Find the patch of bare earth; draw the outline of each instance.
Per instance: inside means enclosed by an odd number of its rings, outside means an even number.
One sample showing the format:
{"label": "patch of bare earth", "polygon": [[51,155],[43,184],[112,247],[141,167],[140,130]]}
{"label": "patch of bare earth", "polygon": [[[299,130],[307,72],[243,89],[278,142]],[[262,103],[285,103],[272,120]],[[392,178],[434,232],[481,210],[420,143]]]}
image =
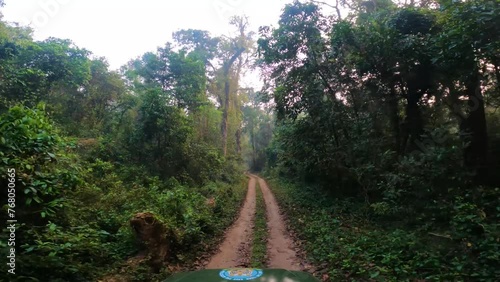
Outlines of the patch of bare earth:
{"label": "patch of bare earth", "polygon": [[266,182],[262,179],[256,176],[253,176],[258,179],[261,190],[262,191],[266,207],[267,219],[267,226],[269,235],[267,244],[268,254],[268,268],[281,268],[291,270],[302,270],[303,268],[300,263],[300,260],[295,250],[295,245],[291,236],[289,236],[282,216],[280,213],[279,208],[274,196],[270,190]]}
{"label": "patch of bare earth", "polygon": [[209,261],[205,267],[206,269],[239,267],[247,267],[249,263],[250,244],[253,232],[253,223],[256,203],[255,190],[256,179],[252,176],[249,181],[247,195],[239,216],[237,220],[233,224],[226,233],[225,238],[218,251]]}

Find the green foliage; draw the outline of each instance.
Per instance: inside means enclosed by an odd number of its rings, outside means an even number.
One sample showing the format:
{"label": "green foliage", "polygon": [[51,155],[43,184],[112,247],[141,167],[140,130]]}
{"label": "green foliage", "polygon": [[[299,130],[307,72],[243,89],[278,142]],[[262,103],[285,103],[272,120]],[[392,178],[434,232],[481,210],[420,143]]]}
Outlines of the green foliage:
{"label": "green foliage", "polygon": [[195,183],[204,184],[213,181],[217,181],[220,176],[224,173],[223,171],[225,162],[218,152],[217,148],[207,144],[190,142],[186,150],[186,157],[187,161],[186,172]]}
{"label": "green foliage", "polygon": [[[59,226],[54,223],[50,222],[45,226],[27,231],[29,238],[33,237],[34,242],[23,244],[18,250],[20,251],[19,262],[20,267],[19,272],[21,275],[35,278],[41,281],[49,280],[54,281],[84,281],[90,277],[96,277],[102,270],[102,264],[108,264],[111,260],[119,260],[120,256],[115,248],[116,244],[108,241],[115,236],[103,230],[97,229],[87,225],[68,227]],[[41,256],[45,259],[40,260]],[[29,268],[22,265],[30,266]]]}
{"label": "green foliage", "polygon": [[[452,204],[455,208],[450,223],[450,236],[437,237],[420,229],[413,231],[394,228],[384,229],[366,220],[366,216],[362,212],[362,204],[352,200],[342,201],[332,199],[313,187],[306,187],[277,180],[270,182],[280,205],[287,213],[293,228],[304,242],[309,258],[317,265],[327,266],[322,272],[329,275],[331,281],[363,280],[388,281],[406,281],[414,279],[441,280],[492,281],[499,275],[497,267],[499,243],[498,238],[499,227],[497,222],[498,212],[487,217],[477,206],[459,199]],[[379,209],[386,210],[381,205],[377,205]]]}
{"label": "green foliage", "polygon": [[0,117],[0,129],[2,133],[0,140],[0,153],[1,161],[0,167],[4,172],[9,168],[15,168],[19,180],[18,192],[19,209],[22,215],[29,215],[35,223],[43,218],[42,222],[47,218],[55,216],[58,209],[62,207],[64,199],[63,195],[76,187],[81,181],[78,174],[79,167],[74,164],[73,157],[66,149],[69,144],[60,137],[57,130],[44,114],[44,104],[39,104],[38,108],[33,110],[20,106],[14,107]]}
{"label": "green foliage", "polygon": [[206,91],[205,58],[201,58],[197,52],[188,53],[184,50],[177,52],[173,51],[170,42],[163,48],[159,48],[156,54],[151,52],[144,54],[141,58],[129,62],[128,66],[124,67],[122,70],[134,90],[138,92],[150,89],[161,89],[167,104],[191,111],[195,111],[206,102],[204,95]]}
{"label": "green foliage", "polygon": [[[446,205],[455,195],[462,195],[470,185],[472,178],[465,169],[457,168],[456,164],[460,162],[461,154],[461,149],[453,140],[437,145],[432,142],[444,134],[442,130],[437,130],[426,135],[424,140],[431,142],[423,151],[404,157],[391,168],[384,171],[376,185],[382,196],[383,204],[390,206],[391,213],[400,217],[406,214],[408,223],[414,220],[424,222],[428,220],[445,220],[449,214],[442,214],[447,211],[439,205]],[[429,205],[428,199],[432,199],[433,204]],[[418,215],[416,219],[411,215]]]}
{"label": "green foliage", "polygon": [[138,110],[139,115],[137,121],[136,130],[131,138],[128,142],[129,150],[135,154],[131,157],[136,159],[141,163],[146,164],[151,171],[166,178],[177,175],[180,171],[180,167],[183,161],[184,146],[190,130],[185,117],[180,109],[168,105],[168,97],[159,89],[152,89],[143,94],[142,101]]}
{"label": "green foliage", "polygon": [[174,261],[182,263],[187,263],[195,261],[201,254],[207,251],[206,248],[210,243],[217,239],[232,222],[239,208],[244,197],[246,184],[244,178],[231,185],[223,183],[210,183],[198,189],[189,188],[177,184],[173,189],[169,189],[162,192],[155,189],[148,191],[149,195],[142,198],[147,198],[149,210],[158,215],[163,224],[171,231],[174,237],[171,249]]}
{"label": "green foliage", "polygon": [[77,98],[76,93],[76,89],[86,83],[90,77],[90,61],[87,56],[89,55],[88,51],[75,47],[69,40],[65,40],[50,38],[41,42],[31,42],[21,41],[15,38],[1,38],[0,53],[4,54],[0,71],[3,77],[0,95],[2,102],[1,106],[3,111],[7,108],[13,106],[18,103],[22,103],[28,106],[33,106],[40,102],[51,102],[53,97],[51,92],[57,89],[66,89],[74,95],[73,98]]}
{"label": "green foliage", "polygon": [[268,233],[267,231],[266,208],[262,192],[258,183],[256,185],[256,211],[254,219],[253,238],[251,254],[250,261],[250,266],[257,268],[265,268],[266,264],[267,242]]}
{"label": "green foliage", "polygon": [[265,104],[263,100],[262,93],[250,91],[249,96],[251,104],[243,107],[242,111],[244,124],[243,133],[248,134],[248,147],[243,150],[244,154],[243,155],[251,171],[260,171],[264,169],[267,159],[266,150],[271,141],[272,137],[274,118],[268,111],[261,109]]}
{"label": "green foliage", "polygon": [[[67,150],[73,146],[61,137],[56,129],[44,113],[44,105],[39,105],[37,109],[28,109],[22,106],[16,106],[0,117],[0,126],[3,131],[0,169],[15,168],[17,177],[16,186],[16,218],[22,218],[22,223],[17,232],[17,237],[21,243],[17,246],[19,253],[19,273],[28,277],[38,277],[43,280],[60,278],[78,281],[78,277],[89,276],[95,267],[94,263],[115,255],[111,248],[106,248],[105,239],[107,233],[82,222],[75,225],[71,216],[67,212],[71,207],[74,200],[71,196],[79,186],[84,185],[84,175],[76,156]],[[41,264],[40,257],[48,257]],[[46,271],[49,269],[57,269],[57,271]]]}
{"label": "green foliage", "polygon": [[[454,240],[461,243],[456,250],[456,257],[454,257],[452,263],[455,267],[456,271],[460,273],[467,273],[470,279],[487,281],[492,277],[500,277],[500,271],[494,265],[499,261],[500,242],[497,240],[500,233],[500,226],[497,221],[500,215],[497,204],[490,202],[483,203],[479,206],[471,201],[458,197],[455,201],[453,206],[452,217],[450,221],[451,230],[451,235]],[[496,188],[488,193],[497,197],[500,189]],[[487,215],[484,210],[493,210],[496,206],[496,210]]]}
{"label": "green foliage", "polygon": [[[158,215],[169,229],[173,231],[175,244],[171,251],[178,262],[192,262],[207,245],[220,235],[232,220],[244,196],[244,186],[236,176],[237,170],[226,172],[231,183],[209,182],[213,177],[204,179],[208,186],[197,188],[182,186],[175,178],[163,182],[157,177],[148,175],[143,168],[117,165],[96,157],[91,151],[102,152],[105,139],[85,141],[92,144],[82,156],[74,153],[83,149],[60,136],[57,129],[45,115],[43,104],[36,109],[29,109],[22,106],[13,107],[0,118],[0,126],[5,133],[1,136],[1,170],[14,167],[19,178],[17,185],[17,216],[24,219],[16,234],[23,245],[18,247],[20,277],[29,277],[43,281],[86,281],[96,279],[139,250],[127,221],[136,213],[148,210]],[[141,280],[141,275],[153,279],[149,270],[134,278]],[[209,174],[208,163],[203,173]],[[116,262],[110,266],[109,259]],[[89,154],[88,160],[84,159],[85,154]],[[113,155],[118,152],[106,152]],[[212,205],[208,199],[213,199]]]}

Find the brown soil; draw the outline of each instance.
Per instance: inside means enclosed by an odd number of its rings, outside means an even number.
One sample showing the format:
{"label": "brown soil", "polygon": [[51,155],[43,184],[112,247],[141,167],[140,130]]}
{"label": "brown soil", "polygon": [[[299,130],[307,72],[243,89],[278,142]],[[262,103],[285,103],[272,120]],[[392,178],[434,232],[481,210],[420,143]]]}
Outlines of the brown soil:
{"label": "brown soil", "polygon": [[269,234],[267,246],[268,268],[281,268],[291,270],[302,270],[300,262],[294,249],[295,245],[292,239],[288,234],[284,221],[279,211],[278,205],[266,182],[261,178],[257,177],[264,199],[266,205],[267,221],[268,232]]}
{"label": "brown soil", "polygon": [[244,204],[240,212],[240,216],[228,230],[218,253],[212,257],[205,268],[217,268],[248,267],[250,244],[252,241],[253,223],[255,212],[255,187],[256,181],[258,181],[265,201],[267,217],[268,238],[267,247],[268,268],[279,268],[291,270],[302,270],[300,261],[294,249],[295,245],[292,238],[288,234],[283,218],[279,211],[279,208],[275,199],[266,182],[257,176],[253,175],[249,175],[250,177],[246,199]]}
{"label": "brown soil", "polygon": [[256,198],[255,197],[255,178],[251,177],[248,186],[248,190],[245,201],[241,210],[238,218],[228,230],[226,233],[225,238],[217,253],[211,258],[205,268],[209,269],[218,268],[247,267],[248,265],[248,261],[251,238],[253,229],[253,221],[255,213]]}

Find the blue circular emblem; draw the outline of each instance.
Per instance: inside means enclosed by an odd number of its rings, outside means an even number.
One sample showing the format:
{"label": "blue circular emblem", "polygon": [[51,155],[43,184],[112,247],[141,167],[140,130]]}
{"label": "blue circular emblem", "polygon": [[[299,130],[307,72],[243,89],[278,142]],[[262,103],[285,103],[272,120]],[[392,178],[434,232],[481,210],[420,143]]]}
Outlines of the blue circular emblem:
{"label": "blue circular emblem", "polygon": [[256,278],[260,277],[263,275],[263,271],[261,269],[247,268],[234,268],[230,269],[225,269],[223,270],[219,273],[220,277],[221,277],[227,280],[234,281],[245,281],[252,280]]}

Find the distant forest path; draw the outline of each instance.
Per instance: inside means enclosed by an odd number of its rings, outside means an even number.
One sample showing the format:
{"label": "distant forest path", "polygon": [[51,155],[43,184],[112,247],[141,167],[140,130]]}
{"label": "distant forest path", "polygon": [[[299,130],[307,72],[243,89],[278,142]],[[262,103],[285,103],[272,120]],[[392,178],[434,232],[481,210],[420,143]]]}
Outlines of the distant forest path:
{"label": "distant forest path", "polygon": [[239,217],[227,231],[223,242],[220,247],[218,252],[211,258],[205,268],[220,268],[243,267],[249,267],[249,258],[251,250],[251,244],[253,236],[255,210],[256,202],[256,183],[258,182],[263,195],[266,208],[267,228],[268,235],[267,242],[267,268],[281,268],[291,270],[302,270],[300,260],[295,252],[293,239],[289,236],[282,216],[275,198],[264,179],[252,174],[248,174],[249,178],[248,189],[245,201],[240,211]]}

